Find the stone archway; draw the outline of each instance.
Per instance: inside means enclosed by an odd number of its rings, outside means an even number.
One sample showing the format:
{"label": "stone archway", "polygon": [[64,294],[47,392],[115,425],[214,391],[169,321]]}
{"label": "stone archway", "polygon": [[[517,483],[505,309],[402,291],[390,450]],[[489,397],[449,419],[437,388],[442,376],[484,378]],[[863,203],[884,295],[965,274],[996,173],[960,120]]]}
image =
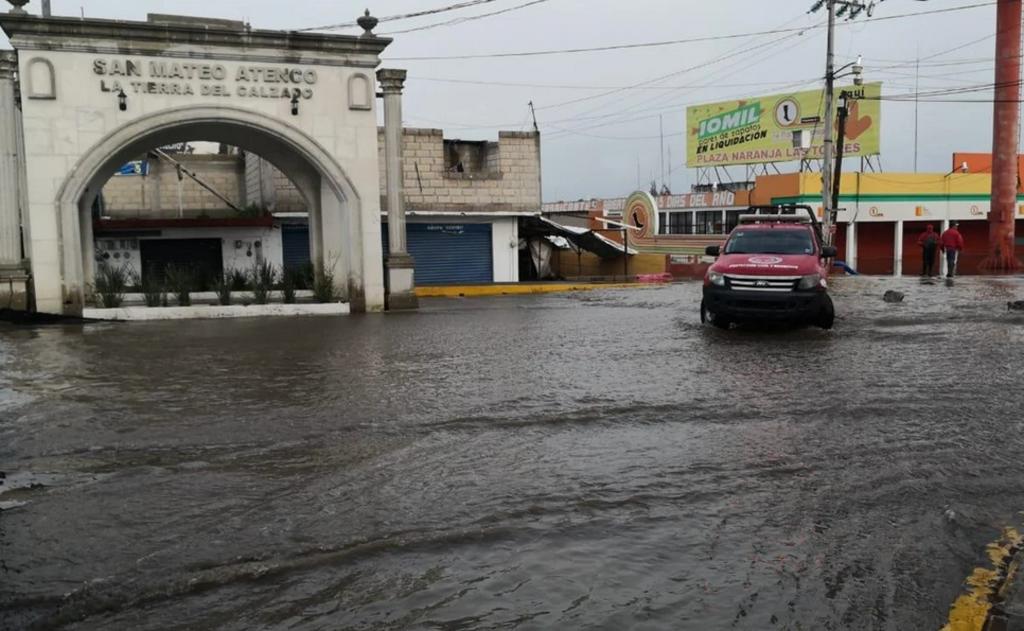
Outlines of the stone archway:
{"label": "stone archway", "polygon": [[311,254],[333,271],[340,294],[358,311],[382,302],[383,296],[376,296],[382,273],[379,240],[366,239],[362,218],[362,202],[353,183],[328,150],[303,131],[271,116],[242,108],[200,105],[169,109],[139,118],[115,130],[86,151],[74,166],[58,191],[55,208],[60,248],[61,287],[36,287],[37,300],[59,298],[65,314],[81,313],[86,284],[92,279],[92,225],[88,209],[105,182],[120,165],[156,146],[187,140],[200,139],[226,143],[258,154],[269,160],[290,178],[310,204]]}

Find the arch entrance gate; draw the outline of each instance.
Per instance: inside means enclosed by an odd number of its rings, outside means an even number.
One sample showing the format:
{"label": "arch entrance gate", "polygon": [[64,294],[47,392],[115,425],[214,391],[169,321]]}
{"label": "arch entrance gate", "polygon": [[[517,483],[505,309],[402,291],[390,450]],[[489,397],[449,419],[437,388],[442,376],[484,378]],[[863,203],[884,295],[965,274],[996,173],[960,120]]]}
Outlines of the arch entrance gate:
{"label": "arch entrance gate", "polygon": [[[0,15],[0,24],[16,51],[0,54],[0,261],[0,275],[10,300],[19,300],[17,282],[23,282],[37,312],[79,315],[94,273],[92,206],[104,183],[122,165],[156,147],[189,140],[213,141],[239,147],[269,160],[293,182],[309,208],[311,258],[333,273],[337,290],[354,311],[382,311],[386,300],[382,251],[375,69],[389,40],[367,32],[359,37],[253,30],[240,23],[154,16],[147,22],[38,17],[16,12]],[[389,97],[402,91],[389,79]]]}

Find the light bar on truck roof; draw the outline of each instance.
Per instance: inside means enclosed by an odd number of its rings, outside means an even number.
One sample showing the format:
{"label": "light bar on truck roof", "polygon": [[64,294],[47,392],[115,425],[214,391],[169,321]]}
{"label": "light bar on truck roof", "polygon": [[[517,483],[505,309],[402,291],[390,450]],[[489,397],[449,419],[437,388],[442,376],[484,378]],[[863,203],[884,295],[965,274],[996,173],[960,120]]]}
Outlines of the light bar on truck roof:
{"label": "light bar on truck roof", "polygon": [[792,214],[748,214],[739,216],[739,224],[774,223],[790,223],[811,224],[811,218],[807,216]]}

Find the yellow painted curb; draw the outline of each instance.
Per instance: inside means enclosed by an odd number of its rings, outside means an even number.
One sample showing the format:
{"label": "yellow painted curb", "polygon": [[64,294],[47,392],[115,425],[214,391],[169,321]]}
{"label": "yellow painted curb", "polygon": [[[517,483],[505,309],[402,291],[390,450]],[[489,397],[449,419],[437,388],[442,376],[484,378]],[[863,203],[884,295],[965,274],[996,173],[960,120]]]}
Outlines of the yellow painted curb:
{"label": "yellow painted curb", "polygon": [[1020,550],[1024,540],[1018,531],[1012,528],[1005,528],[1001,539],[986,546],[992,568],[975,568],[966,582],[966,593],[961,595],[951,607],[948,624],[940,631],[982,631],[988,620],[994,600],[999,599],[1014,579],[1019,567],[1020,562],[1015,553]]}
{"label": "yellow painted curb", "polygon": [[422,298],[445,297],[449,298],[466,297],[475,297],[555,293],[604,289],[635,288],[653,286],[649,284],[633,283],[555,283],[533,284],[522,284],[494,285],[464,285],[416,287],[415,292],[418,297]]}

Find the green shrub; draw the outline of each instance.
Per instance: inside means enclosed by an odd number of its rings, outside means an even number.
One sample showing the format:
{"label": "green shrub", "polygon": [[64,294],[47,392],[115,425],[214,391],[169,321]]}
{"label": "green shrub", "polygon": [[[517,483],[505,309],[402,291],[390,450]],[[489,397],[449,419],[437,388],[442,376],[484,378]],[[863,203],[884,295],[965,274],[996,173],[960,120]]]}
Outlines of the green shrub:
{"label": "green shrub", "polygon": [[317,263],[313,281],[313,288],[314,298],[321,303],[331,303],[336,301],[337,295],[334,285],[334,274],[333,269],[329,269],[322,260]]}
{"label": "green shrub", "polygon": [[309,261],[297,268],[299,282],[297,285],[297,289],[306,290],[310,290],[313,288],[315,280],[315,269],[313,263]]}
{"label": "green shrub", "polygon": [[141,289],[147,307],[154,307],[167,306],[167,298],[166,289],[163,283],[151,274],[142,276],[141,283]]}
{"label": "green shrub", "polygon": [[227,275],[230,279],[232,291],[246,291],[249,287],[248,280],[248,276],[244,270],[235,268],[230,270]]}
{"label": "green shrub", "polygon": [[276,269],[274,265],[267,261],[255,262],[250,273],[250,279],[253,295],[253,299],[256,304],[267,304],[269,301],[269,295],[275,283],[277,275]]}
{"label": "green shrub", "polygon": [[168,288],[175,295],[178,306],[191,306],[191,298],[190,294],[193,289],[194,283],[194,273],[188,266],[168,265],[165,272],[165,276]]}
{"label": "green shrub", "polygon": [[296,292],[300,287],[304,280],[301,268],[290,267],[284,269],[282,277],[282,287],[284,304],[294,304],[296,301]]}
{"label": "green shrub", "polygon": [[214,291],[217,293],[219,305],[231,305],[231,293],[233,288],[232,281],[231,272],[226,272],[214,279],[212,284]]}
{"label": "green shrub", "polygon": [[113,266],[106,263],[101,263],[96,271],[95,280],[95,292],[104,308],[119,308],[123,303],[125,294],[133,276],[132,271],[127,265]]}

